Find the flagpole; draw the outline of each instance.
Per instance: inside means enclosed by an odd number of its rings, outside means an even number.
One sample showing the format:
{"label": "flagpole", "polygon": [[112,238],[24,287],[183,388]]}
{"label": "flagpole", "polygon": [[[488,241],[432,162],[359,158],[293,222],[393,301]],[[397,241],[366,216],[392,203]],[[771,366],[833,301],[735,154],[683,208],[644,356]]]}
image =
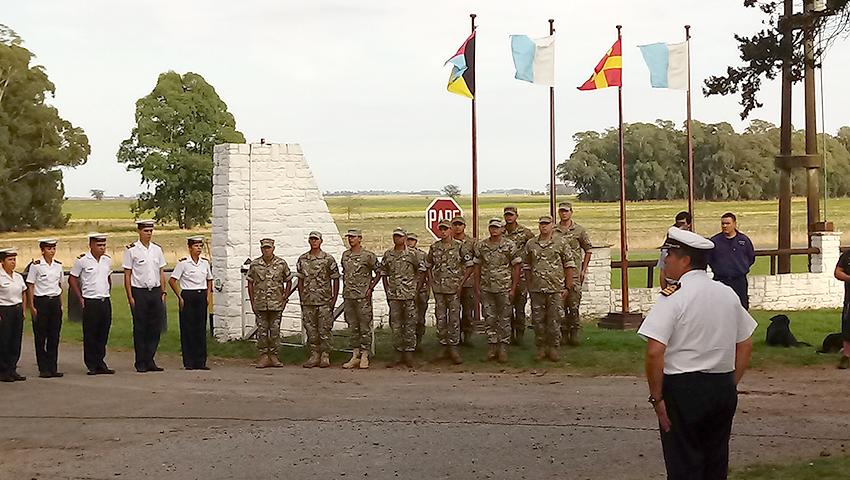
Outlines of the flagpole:
{"label": "flagpole", "polygon": [[[555,170],[556,166],[555,143],[555,91],[554,86],[550,86],[550,193],[550,214],[556,222],[557,220],[555,216],[556,212],[556,185]],[[549,19],[549,35],[554,35],[554,19]]]}
{"label": "flagpole", "polygon": [[[626,232],[626,212],[625,208],[626,194],[625,164],[624,145],[623,116],[622,90],[622,82],[618,88],[619,110],[619,153],[620,175],[620,236],[621,256],[622,268],[621,266],[622,292],[622,309],[623,313],[629,313],[628,280],[628,263],[627,254],[628,250]],[[621,25],[617,25],[618,40],[621,40]]]}
{"label": "flagpole", "polygon": [[685,34],[687,45],[688,77],[687,96],[687,121],[686,125],[687,135],[688,197],[688,210],[691,217],[691,229],[695,232],[695,222],[694,205],[695,201],[694,184],[694,167],[691,106],[691,77],[690,54],[690,46],[689,42],[690,38],[690,25],[685,25]]}
{"label": "flagpole", "polygon": [[[473,95],[472,102],[472,193],[472,234],[473,238],[478,238],[478,187],[477,164],[477,89],[476,87],[476,94]],[[471,22],[471,32],[474,33],[476,27],[475,22],[476,14],[470,14]],[[475,69],[473,66],[473,84],[475,84]]]}

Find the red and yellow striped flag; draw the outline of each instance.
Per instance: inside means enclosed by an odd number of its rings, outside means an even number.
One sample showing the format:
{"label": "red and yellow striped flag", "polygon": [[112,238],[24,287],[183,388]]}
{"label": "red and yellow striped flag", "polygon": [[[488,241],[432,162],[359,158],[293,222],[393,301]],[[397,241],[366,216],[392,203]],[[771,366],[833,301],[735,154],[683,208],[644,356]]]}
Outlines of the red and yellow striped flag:
{"label": "red and yellow striped flag", "polygon": [[609,87],[622,87],[622,66],[621,39],[618,39],[596,66],[592,75],[585,83],[577,88],[580,90],[592,90]]}

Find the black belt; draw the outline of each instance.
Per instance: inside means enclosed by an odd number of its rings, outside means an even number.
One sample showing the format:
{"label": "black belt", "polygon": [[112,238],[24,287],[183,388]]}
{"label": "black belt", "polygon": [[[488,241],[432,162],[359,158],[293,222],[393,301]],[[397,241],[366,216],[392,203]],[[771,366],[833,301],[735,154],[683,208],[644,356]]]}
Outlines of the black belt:
{"label": "black belt", "polygon": [[84,297],[84,300],[87,301],[95,301],[106,302],[110,300],[110,298],[109,297],[99,298],[90,298]]}
{"label": "black belt", "polygon": [[51,300],[56,299],[61,297],[61,293],[60,295],[56,295],[50,296],[48,295],[44,296],[40,296],[38,295],[34,297],[37,299],[47,299]]}
{"label": "black belt", "polygon": [[207,291],[207,289],[184,289],[180,291],[182,292],[181,293],[185,292],[190,293],[206,293]]}
{"label": "black belt", "polygon": [[19,307],[23,304],[19,303],[18,304],[10,305],[0,305],[0,308],[12,308]]}
{"label": "black belt", "polygon": [[161,290],[161,287],[159,286],[156,286],[152,287],[132,287],[133,289],[144,290],[148,291],[149,292],[156,290]]}

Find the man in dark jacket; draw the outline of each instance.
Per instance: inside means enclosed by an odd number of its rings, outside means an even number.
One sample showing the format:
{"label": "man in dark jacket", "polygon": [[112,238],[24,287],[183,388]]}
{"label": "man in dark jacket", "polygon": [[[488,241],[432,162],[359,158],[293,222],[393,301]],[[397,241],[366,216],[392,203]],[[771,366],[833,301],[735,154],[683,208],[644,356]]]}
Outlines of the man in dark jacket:
{"label": "man in dark jacket", "polygon": [[742,305],[745,309],[749,308],[747,275],[755,260],[754,248],[750,239],[744,234],[737,230],[736,216],[732,213],[725,213],[721,218],[721,232],[713,236],[710,240],[714,243],[715,247],[711,252],[709,264],[714,275],[714,279],[731,287],[739,297]]}

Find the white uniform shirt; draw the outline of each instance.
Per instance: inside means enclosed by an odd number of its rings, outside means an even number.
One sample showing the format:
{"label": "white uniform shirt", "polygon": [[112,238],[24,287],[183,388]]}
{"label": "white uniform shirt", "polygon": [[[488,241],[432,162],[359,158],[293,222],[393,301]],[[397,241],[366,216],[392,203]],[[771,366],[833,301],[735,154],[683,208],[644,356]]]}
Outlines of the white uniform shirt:
{"label": "white uniform shirt", "polygon": [[172,272],[171,277],[179,280],[181,290],[207,290],[207,281],[213,279],[211,268],[209,261],[201,257],[196,264],[190,256],[179,261]]}
{"label": "white uniform shirt", "polygon": [[137,288],[147,288],[160,287],[160,269],[166,265],[162,249],[156,244],[151,242],[149,248],[144,247],[141,241],[137,241],[129,247],[125,249],[122,266],[125,269],[131,269],[131,286]]}
{"label": "white uniform shirt", "polygon": [[83,298],[93,299],[108,298],[110,295],[110,290],[109,279],[112,272],[112,262],[110,257],[105,254],[101,256],[99,261],[95,259],[91,252],[88,252],[84,255],[76,260],[70,271],[70,275],[74,276],[79,278],[81,292]]}
{"label": "white uniform shirt", "polygon": [[11,277],[4,269],[0,268],[0,306],[13,306],[22,304],[23,293],[27,288],[21,274],[13,271]]}
{"label": "white uniform shirt", "polygon": [[35,296],[55,296],[60,295],[62,291],[61,284],[63,273],[63,268],[61,263],[55,260],[50,264],[43,258],[34,262],[30,266],[28,274],[26,279],[26,283],[33,284],[33,292]]}
{"label": "white uniform shirt", "polygon": [[744,341],[750,337],[758,324],[741,305],[738,297],[730,287],[713,280],[702,270],[693,270],[684,274],[679,280],[680,288],[669,296],[661,296],[650,311],[637,333],[644,337],[653,339],[665,345],[664,373],[670,375],[690,372],[725,373],[734,371],[736,344]]}

